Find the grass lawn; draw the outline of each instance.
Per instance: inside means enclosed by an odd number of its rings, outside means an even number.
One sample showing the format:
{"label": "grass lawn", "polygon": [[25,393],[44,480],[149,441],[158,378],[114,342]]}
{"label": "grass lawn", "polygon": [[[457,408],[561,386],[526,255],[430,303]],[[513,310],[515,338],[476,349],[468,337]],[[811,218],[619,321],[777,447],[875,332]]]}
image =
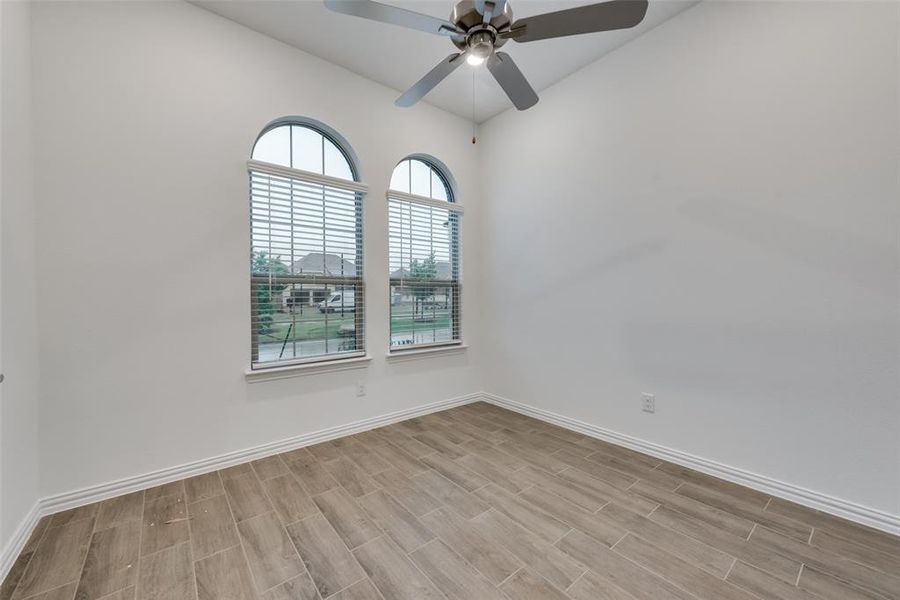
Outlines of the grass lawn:
{"label": "grass lawn", "polygon": [[[352,326],[354,323],[354,313],[333,313],[325,314],[321,313],[315,308],[310,307],[303,310],[303,314],[296,313],[296,327],[291,333],[290,339],[299,341],[312,340],[334,339],[339,337],[338,332],[343,325]],[[425,331],[435,329],[446,329],[450,327],[450,318],[449,311],[440,311],[435,316],[435,320],[427,322],[421,321],[413,321],[409,315],[395,317],[391,319],[391,333],[418,331]],[[280,342],[284,340],[291,323],[291,315],[287,313],[276,313],[274,323],[269,333],[260,335],[260,343]]]}

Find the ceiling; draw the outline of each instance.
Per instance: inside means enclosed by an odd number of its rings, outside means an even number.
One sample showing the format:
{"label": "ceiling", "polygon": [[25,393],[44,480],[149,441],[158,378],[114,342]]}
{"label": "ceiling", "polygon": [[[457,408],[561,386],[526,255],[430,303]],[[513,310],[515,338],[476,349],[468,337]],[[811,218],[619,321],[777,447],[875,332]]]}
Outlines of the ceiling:
{"label": "ceiling", "polygon": [[[189,0],[194,4],[262,33],[397,90],[398,94],[410,86],[455,49],[447,38],[331,12],[319,0]],[[549,86],[693,5],[698,0],[651,0],[646,17],[640,25],[631,29],[525,43],[508,42],[503,48],[516,62],[538,93]],[[479,123],[511,107],[511,103],[485,68],[463,65],[432,91],[425,100],[433,105]],[[515,19],[591,3],[585,0],[510,0]],[[453,0],[380,0],[386,3],[447,19],[454,4]]]}

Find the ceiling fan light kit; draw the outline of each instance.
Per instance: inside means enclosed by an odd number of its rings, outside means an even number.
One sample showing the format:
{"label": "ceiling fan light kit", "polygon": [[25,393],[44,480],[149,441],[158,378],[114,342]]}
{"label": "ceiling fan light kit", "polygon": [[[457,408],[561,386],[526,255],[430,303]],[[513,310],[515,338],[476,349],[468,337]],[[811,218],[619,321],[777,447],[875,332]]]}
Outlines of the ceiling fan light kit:
{"label": "ceiling fan light kit", "polygon": [[510,56],[497,50],[511,39],[521,43],[566,36],[630,28],[639,24],[645,16],[649,0],[615,0],[537,15],[514,21],[510,3],[505,0],[462,0],[455,5],[448,21],[371,0],[324,0],[325,6],[336,12],[400,26],[448,37],[459,51],[443,60],[397,99],[395,105],[403,107],[413,106],[464,62],[474,66],[486,63],[486,67],[518,110],[526,110],[538,102],[538,96]]}

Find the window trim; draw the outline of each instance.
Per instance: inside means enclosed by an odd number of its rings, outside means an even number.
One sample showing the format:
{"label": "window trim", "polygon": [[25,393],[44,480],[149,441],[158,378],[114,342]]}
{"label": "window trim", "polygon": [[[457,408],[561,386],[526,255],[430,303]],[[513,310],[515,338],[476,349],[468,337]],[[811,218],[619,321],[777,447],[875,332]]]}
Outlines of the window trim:
{"label": "window trim", "polygon": [[[451,288],[456,300],[453,304],[451,318],[457,325],[458,339],[441,342],[435,342],[405,346],[393,346],[391,337],[392,333],[391,324],[392,317],[390,295],[391,288],[411,282],[415,283],[419,279],[389,277],[388,288],[388,358],[406,355],[410,358],[465,350],[469,346],[464,342],[461,317],[462,307],[462,268],[461,241],[458,233],[455,238],[451,237],[451,262],[456,262],[458,276],[456,280],[442,280],[434,279],[422,280],[440,287]],[[395,165],[394,170],[405,161],[418,161],[425,164],[436,173],[446,187],[448,200],[441,200],[405,192],[392,190],[389,186],[385,194],[386,206],[393,200],[429,206],[446,210],[461,217],[466,209],[456,200],[457,196],[455,184],[446,167],[439,161],[430,156],[422,154],[412,154],[405,157]],[[386,234],[390,237],[390,222]]]}
{"label": "window trim", "polygon": [[[268,275],[254,275],[251,269],[249,282],[250,298],[250,362],[244,374],[248,381],[261,381],[299,375],[367,367],[371,359],[365,347],[365,330],[367,325],[365,315],[365,267],[363,262],[362,272],[354,278],[310,274]],[[258,334],[253,323],[253,317],[256,313],[254,283],[271,283],[275,281],[288,284],[297,283],[353,285],[356,290],[354,315],[363,315],[361,326],[362,331],[356,334],[363,339],[363,348],[353,352],[282,360],[269,363],[260,363],[253,358],[258,356]],[[252,203],[252,178],[255,173],[297,180],[306,183],[331,187],[356,194],[359,198],[359,231],[365,231],[364,202],[369,189],[367,185],[359,180],[359,164],[355,153],[345,139],[330,127],[318,121],[304,117],[286,117],[270,122],[258,135],[251,148],[250,158],[246,163]],[[275,128],[292,126],[303,127],[313,130],[335,145],[347,161],[353,180],[349,180],[253,159],[253,152],[260,139]],[[363,236],[363,257],[365,253],[365,236]],[[253,224],[251,215],[250,224],[252,230]],[[254,244],[251,237],[251,252]]]}

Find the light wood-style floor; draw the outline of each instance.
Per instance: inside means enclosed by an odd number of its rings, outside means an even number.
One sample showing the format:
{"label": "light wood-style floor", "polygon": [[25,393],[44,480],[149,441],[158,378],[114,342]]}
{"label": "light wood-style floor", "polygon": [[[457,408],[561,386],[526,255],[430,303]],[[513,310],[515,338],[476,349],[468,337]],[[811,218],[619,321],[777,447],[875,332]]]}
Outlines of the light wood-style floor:
{"label": "light wood-style floor", "polygon": [[42,520],[0,590],[0,600],[410,600],[449,599],[453,600],[828,599],[846,600],[900,598],[900,538],[874,530],[480,402],[53,515]]}

